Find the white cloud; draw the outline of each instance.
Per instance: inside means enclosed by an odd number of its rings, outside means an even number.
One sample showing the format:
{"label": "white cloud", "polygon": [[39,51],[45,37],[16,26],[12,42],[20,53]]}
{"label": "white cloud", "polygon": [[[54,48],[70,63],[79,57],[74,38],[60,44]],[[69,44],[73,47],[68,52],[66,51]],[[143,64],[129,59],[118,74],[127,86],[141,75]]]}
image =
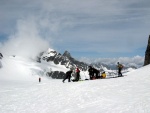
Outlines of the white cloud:
{"label": "white cloud", "polygon": [[143,66],[144,62],[144,57],[139,56],[135,56],[131,58],[130,57],[126,57],[114,58],[105,58],[91,59],[84,57],[79,60],[82,61],[83,61],[89,64],[92,63],[100,63],[98,62],[109,65],[112,64],[114,65],[118,63],[116,62],[119,62],[125,66],[132,66],[139,67]]}
{"label": "white cloud", "polygon": [[[15,0],[11,1],[1,0],[0,3],[0,33],[9,34],[13,33],[16,35],[13,37],[34,37],[34,39],[40,37],[40,39],[48,39],[53,47],[58,49],[67,50],[72,50],[72,52],[91,51],[91,52],[95,51],[97,53],[112,52],[134,52],[138,48],[142,48],[146,46],[149,33],[150,25],[149,21],[150,17],[149,12],[150,10],[148,6],[149,0],[143,0],[145,1],[137,0],[127,1],[113,0],[109,1],[105,0],[72,0],[74,1],[66,0],[29,0],[25,1]],[[14,33],[14,29],[17,23],[18,32]],[[26,26],[24,27],[22,22],[26,22]],[[78,49],[78,45],[80,45],[80,49]],[[29,31],[33,29],[33,32]],[[18,21],[21,19],[22,21]]]}
{"label": "white cloud", "polygon": [[47,40],[40,36],[40,33],[38,28],[38,24],[36,23],[36,19],[35,19],[31,17],[32,18],[30,18],[23,20],[19,20],[17,24],[16,32],[9,37],[8,41],[4,43],[2,48],[1,48],[3,53],[10,55],[16,55],[28,57],[35,58],[40,52],[44,51],[50,47],[48,40]]}

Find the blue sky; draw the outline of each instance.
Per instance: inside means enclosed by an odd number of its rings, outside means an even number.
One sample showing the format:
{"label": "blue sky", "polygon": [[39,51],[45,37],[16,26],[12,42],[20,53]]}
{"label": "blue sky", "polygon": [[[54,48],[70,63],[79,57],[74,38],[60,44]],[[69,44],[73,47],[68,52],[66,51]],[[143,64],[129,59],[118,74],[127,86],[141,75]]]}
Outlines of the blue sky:
{"label": "blue sky", "polygon": [[[83,57],[92,58],[114,58],[125,57],[144,56],[148,40],[150,33],[150,1],[148,0],[96,0],[25,0],[10,0],[12,1],[0,0],[0,41],[1,51],[5,51],[5,48],[9,52],[13,50],[13,53],[18,48],[24,51],[30,51],[33,46],[38,46],[33,48],[34,52],[36,48],[39,50],[43,50],[48,47],[50,47],[56,50],[62,54],[67,49],[71,54],[71,55],[78,59]],[[32,45],[27,48],[22,45]],[[39,47],[39,43],[42,39],[43,44],[42,42]]]}

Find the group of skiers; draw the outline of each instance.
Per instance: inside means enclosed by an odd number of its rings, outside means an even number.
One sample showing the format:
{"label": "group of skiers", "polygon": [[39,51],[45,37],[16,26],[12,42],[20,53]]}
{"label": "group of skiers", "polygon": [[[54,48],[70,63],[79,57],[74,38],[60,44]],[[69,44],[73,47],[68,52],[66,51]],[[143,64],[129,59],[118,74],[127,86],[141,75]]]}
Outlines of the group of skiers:
{"label": "group of skiers", "polygon": [[89,71],[90,80],[98,79],[102,79],[106,78],[106,74],[105,71],[102,71],[100,74],[100,71],[91,66],[89,66],[88,73]]}
{"label": "group of skiers", "polygon": [[[63,84],[65,80],[68,79],[68,82],[72,82],[71,81],[71,75],[73,72],[73,68],[70,69],[70,70],[66,72],[66,75],[64,79],[63,80]],[[75,72],[76,76],[75,79],[72,80],[74,82],[75,82],[79,81],[80,77],[80,71],[78,67],[76,69],[76,74]]]}
{"label": "group of skiers", "polygon": [[[100,71],[91,66],[90,65],[88,70],[89,74],[89,79],[91,80],[98,79],[102,79],[106,78],[106,74],[105,71],[101,72],[101,73],[100,75]],[[70,70],[66,72],[66,75],[62,82],[64,83],[67,78],[69,83],[70,81],[71,83],[71,74],[73,73],[73,68],[70,69]],[[118,62],[117,64],[118,72],[118,77],[121,77],[122,75],[121,70],[122,72],[123,66],[123,65]],[[78,67],[76,69],[76,73],[75,73],[76,75],[75,79],[72,80],[74,82],[75,82],[79,81],[80,77],[80,71]]]}
{"label": "group of skiers", "polygon": [[89,71],[90,80],[97,79],[101,78],[100,73],[100,71],[91,66],[89,66],[88,73]]}

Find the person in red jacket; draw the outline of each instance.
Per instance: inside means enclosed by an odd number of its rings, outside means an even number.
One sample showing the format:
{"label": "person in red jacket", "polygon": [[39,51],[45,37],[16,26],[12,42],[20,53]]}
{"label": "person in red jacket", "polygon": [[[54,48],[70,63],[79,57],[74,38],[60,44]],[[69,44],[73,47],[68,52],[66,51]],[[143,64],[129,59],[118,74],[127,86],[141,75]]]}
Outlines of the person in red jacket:
{"label": "person in red jacket", "polygon": [[80,72],[79,68],[76,68],[76,76],[74,80],[71,81],[75,82],[79,81],[80,77]]}
{"label": "person in red jacket", "polygon": [[76,81],[79,81],[80,77],[80,71],[78,67],[76,70]]}

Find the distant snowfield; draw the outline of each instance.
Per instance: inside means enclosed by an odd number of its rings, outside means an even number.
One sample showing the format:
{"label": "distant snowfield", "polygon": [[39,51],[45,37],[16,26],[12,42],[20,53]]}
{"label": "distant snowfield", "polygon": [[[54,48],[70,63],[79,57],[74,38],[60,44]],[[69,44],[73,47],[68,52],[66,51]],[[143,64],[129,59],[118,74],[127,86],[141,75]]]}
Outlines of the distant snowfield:
{"label": "distant snowfield", "polygon": [[[118,78],[106,79],[91,80],[87,81],[75,82],[68,83],[67,80],[63,84],[61,80],[51,79],[45,78],[47,77],[42,77],[42,82],[38,84],[38,77],[39,79],[38,73],[32,73],[36,71],[38,72],[48,65],[44,64],[40,67],[38,63],[35,63],[25,59],[18,58],[14,58],[8,57],[10,58],[5,58],[1,61],[3,66],[0,70],[0,113],[150,113],[150,65],[141,68],[131,72],[124,74],[128,76]],[[64,68],[60,66],[59,71]]]}

